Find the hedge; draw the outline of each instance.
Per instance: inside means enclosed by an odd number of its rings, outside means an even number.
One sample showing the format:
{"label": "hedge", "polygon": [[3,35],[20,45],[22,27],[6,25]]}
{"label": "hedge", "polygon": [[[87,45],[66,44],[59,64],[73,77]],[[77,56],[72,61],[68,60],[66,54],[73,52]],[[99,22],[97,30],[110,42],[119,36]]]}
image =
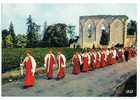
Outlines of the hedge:
{"label": "hedge", "polygon": [[[2,72],[4,72],[18,68],[22,58],[23,60],[25,56],[25,51],[29,48],[3,48],[2,51]],[[43,66],[44,64],[43,65],[44,61],[44,57],[48,51],[48,48],[32,48],[33,55],[37,63],[37,67]],[[71,61],[70,60],[72,57],[73,53],[73,49],[71,48],[62,48],[62,52],[66,57],[67,61]],[[53,48],[53,53],[54,51],[55,56],[57,56],[57,48]]]}

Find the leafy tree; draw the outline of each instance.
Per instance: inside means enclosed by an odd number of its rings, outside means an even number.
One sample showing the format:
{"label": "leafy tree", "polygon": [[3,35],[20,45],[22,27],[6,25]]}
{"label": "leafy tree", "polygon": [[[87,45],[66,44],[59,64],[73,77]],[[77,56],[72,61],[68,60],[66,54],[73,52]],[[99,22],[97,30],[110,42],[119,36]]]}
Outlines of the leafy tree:
{"label": "leafy tree", "polygon": [[27,38],[28,42],[27,43],[27,47],[34,47],[37,42],[38,42],[38,38],[40,29],[40,26],[36,24],[36,23],[32,21],[32,18],[30,14],[29,17],[27,19],[27,23],[26,24],[28,25],[27,34]]}
{"label": "leafy tree", "polygon": [[11,34],[13,41],[12,39],[13,45],[14,48],[16,45],[16,35],[15,35],[13,23],[11,21],[9,28],[9,34]]}
{"label": "leafy tree", "polygon": [[22,35],[21,34],[17,35],[16,41],[17,45],[16,43],[17,47],[21,47],[22,48],[26,47],[27,43],[27,39],[26,35]]}
{"label": "leafy tree", "polygon": [[132,20],[128,23],[128,26],[127,31],[128,35],[137,35],[137,22]]}
{"label": "leafy tree", "polygon": [[47,39],[47,22],[45,20],[44,24],[43,35],[43,41],[46,37]]}
{"label": "leafy tree", "polygon": [[56,24],[48,26],[47,31],[46,33],[48,34],[44,36],[48,36],[43,38],[44,46],[53,47],[64,47],[68,46],[68,40],[66,32],[66,29],[67,25],[65,24],[60,23]]}
{"label": "leafy tree", "polygon": [[109,41],[109,34],[104,30],[102,30],[102,36],[101,34],[100,44],[103,45],[108,45]]}
{"label": "leafy tree", "polygon": [[69,41],[69,46],[70,44],[75,42],[76,44],[77,40],[78,42],[79,36],[76,36],[75,30],[75,26],[71,25],[68,25],[67,28],[67,34],[68,34],[70,38]]}
{"label": "leafy tree", "polygon": [[67,28],[67,32],[70,37],[70,39],[74,39],[75,33],[75,26],[71,25],[68,25]]}
{"label": "leafy tree", "polygon": [[7,29],[3,29],[5,30],[2,30],[2,47],[5,48],[6,48],[6,40],[5,39],[6,37],[9,33]]}
{"label": "leafy tree", "polygon": [[11,34],[10,34],[8,35],[7,35],[5,39],[6,45],[6,47],[11,48],[13,47],[13,39]]}

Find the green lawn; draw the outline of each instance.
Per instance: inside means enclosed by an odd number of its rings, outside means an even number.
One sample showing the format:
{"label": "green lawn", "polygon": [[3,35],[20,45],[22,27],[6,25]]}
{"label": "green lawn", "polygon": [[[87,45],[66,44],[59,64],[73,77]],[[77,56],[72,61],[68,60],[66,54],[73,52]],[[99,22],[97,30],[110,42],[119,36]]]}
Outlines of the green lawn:
{"label": "green lawn", "polygon": [[[26,48],[3,48],[2,51],[2,70],[3,72],[11,70],[18,68],[22,57],[23,59],[25,56],[25,51],[28,49]],[[44,57],[47,52],[48,52],[48,48],[32,48],[33,54],[34,57],[37,63],[37,67],[43,66],[44,62]],[[66,57],[67,61],[71,61],[70,60],[72,57],[73,53],[73,49],[71,48],[62,48],[62,52]],[[55,56],[57,56],[57,48],[53,48],[53,53],[54,51]]]}

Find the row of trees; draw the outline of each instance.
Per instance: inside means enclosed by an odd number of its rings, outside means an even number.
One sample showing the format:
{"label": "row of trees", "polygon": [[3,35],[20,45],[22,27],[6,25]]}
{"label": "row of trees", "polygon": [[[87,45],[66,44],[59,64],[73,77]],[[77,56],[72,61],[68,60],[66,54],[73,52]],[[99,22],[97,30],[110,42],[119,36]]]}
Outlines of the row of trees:
{"label": "row of trees", "polygon": [[15,35],[13,23],[11,22],[9,26],[9,30],[6,29],[2,30],[2,45],[4,48],[7,47],[15,47],[16,43],[16,35]]}
{"label": "row of trees", "polygon": [[[6,29],[2,30],[2,44],[3,48],[21,47],[23,48],[26,47],[32,47],[30,48],[37,47],[65,47],[70,45],[70,43],[77,41],[75,30],[75,26],[71,25],[67,25],[62,23],[59,23],[52,25],[47,26],[47,22],[44,23],[43,33],[42,34],[40,34],[40,30],[41,26],[35,23],[32,18],[30,14],[29,17],[28,16],[26,24],[27,26],[27,30],[26,34],[18,34],[16,37],[14,30],[14,26],[12,22],[10,23],[9,28],[10,29]],[[41,38],[41,35],[43,34],[43,38]]]}
{"label": "row of trees", "polygon": [[[45,22],[43,28],[43,32],[44,33],[40,34],[40,30],[41,26],[34,22],[30,14],[29,17],[28,16],[26,24],[27,26],[27,30],[26,34],[18,34],[17,36],[15,35],[14,26],[12,22],[10,23],[9,28],[10,29],[6,29],[2,30],[2,44],[3,48],[7,48],[20,47],[24,48],[25,47],[32,47],[30,48],[39,47],[66,47],[70,45],[71,43],[76,42],[79,38],[79,36],[76,36],[75,30],[75,26],[71,25],[67,25],[62,23],[59,23],[52,25],[47,26],[47,22]],[[128,35],[137,35],[137,25],[136,21],[131,20],[128,24],[128,28],[127,31]],[[102,34],[100,44],[105,45],[107,45],[109,41],[109,37],[105,30],[102,30]],[[43,38],[41,38],[41,34],[43,36]]]}

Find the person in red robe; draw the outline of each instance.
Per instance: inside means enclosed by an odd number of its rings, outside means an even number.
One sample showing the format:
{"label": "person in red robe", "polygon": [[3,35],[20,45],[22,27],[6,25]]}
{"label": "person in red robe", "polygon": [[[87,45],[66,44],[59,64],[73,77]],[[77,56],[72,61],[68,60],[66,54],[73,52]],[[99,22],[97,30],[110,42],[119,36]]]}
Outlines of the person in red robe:
{"label": "person in red robe", "polygon": [[90,60],[90,56],[87,51],[86,49],[83,55],[83,67],[82,71],[84,72],[88,72],[89,68]]}
{"label": "person in red robe", "polygon": [[119,62],[123,62],[124,58],[124,56],[123,49],[121,47],[118,51],[118,60]]}
{"label": "person in red robe", "polygon": [[25,66],[25,77],[24,84],[24,88],[26,88],[34,86],[35,82],[35,76],[34,75],[36,67],[36,62],[33,56],[32,57],[32,52],[30,49],[26,51],[26,55],[27,55],[23,61],[21,65],[20,63],[20,66]]}
{"label": "person in red robe", "polygon": [[106,50],[106,65],[109,65],[109,55],[110,49],[108,47]]}
{"label": "person in red robe", "polygon": [[131,47],[129,47],[128,50],[128,58],[131,59],[133,54],[132,55],[133,51]]}
{"label": "person in red robe", "polygon": [[134,48],[132,48],[132,59],[135,55]]}
{"label": "person in red robe", "polygon": [[82,72],[83,66],[83,56],[82,49],[80,49],[79,56],[80,54],[81,61],[80,68],[80,72]]}
{"label": "person in red robe", "polygon": [[129,46],[128,51],[128,60],[130,60],[131,56],[131,51]]}
{"label": "person in red robe", "polygon": [[101,55],[99,49],[97,49],[96,56],[96,68],[100,68],[101,64],[100,61],[101,63]]}
{"label": "person in red robe", "polygon": [[72,63],[73,67],[72,74],[75,74],[76,75],[80,73],[80,70],[81,58],[80,54],[76,51],[72,58]]}
{"label": "person in red robe", "polygon": [[116,62],[117,55],[117,51],[115,47],[113,47],[113,64],[117,63]]}
{"label": "person in red robe", "polygon": [[52,79],[53,77],[53,73],[55,65],[55,57],[53,53],[51,47],[48,51],[48,55],[47,53],[44,59],[44,63],[45,61],[44,65],[46,69],[47,77],[47,79]]}
{"label": "person in red robe", "polygon": [[134,46],[133,49],[132,55],[134,58],[137,54],[137,50]]}
{"label": "person in red robe", "polygon": [[96,67],[96,53],[93,48],[91,51],[91,64],[93,71]]}
{"label": "person in red robe", "polygon": [[104,48],[102,48],[101,53],[101,67],[104,67],[106,64],[106,60],[107,56],[106,58],[106,52]]}
{"label": "person in red robe", "polygon": [[66,60],[65,56],[62,54],[62,51],[60,47],[58,50],[57,62],[58,66],[57,80],[59,80],[63,78],[64,78],[65,74]]}
{"label": "person in red robe", "polygon": [[113,50],[112,47],[109,51],[109,63],[110,65],[114,64],[113,59]]}

